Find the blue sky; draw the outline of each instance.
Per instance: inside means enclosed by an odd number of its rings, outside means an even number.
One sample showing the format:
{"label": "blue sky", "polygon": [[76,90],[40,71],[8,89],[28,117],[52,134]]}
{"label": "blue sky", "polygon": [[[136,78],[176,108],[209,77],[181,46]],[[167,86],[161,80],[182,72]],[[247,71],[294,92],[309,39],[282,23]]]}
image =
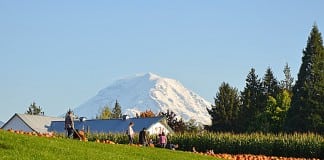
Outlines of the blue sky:
{"label": "blue sky", "polygon": [[263,76],[267,67],[271,67],[275,75],[280,81],[283,77],[283,66],[288,63],[295,78],[301,64],[302,50],[306,46],[307,38],[315,21],[323,33],[324,29],[323,8],[324,2],[319,0],[308,1],[304,0],[296,1],[269,1],[263,0],[253,1],[187,1],[86,1],[0,1],[0,90],[1,121],[6,121],[15,113],[24,113],[30,104],[34,101],[41,106],[47,115],[56,116],[63,113],[69,108],[75,108],[93,96],[100,90],[120,78],[141,73],[151,72],[164,77],[174,78],[209,101],[212,102],[220,84],[224,81],[240,90],[244,88],[246,76],[253,66],[260,78]]}

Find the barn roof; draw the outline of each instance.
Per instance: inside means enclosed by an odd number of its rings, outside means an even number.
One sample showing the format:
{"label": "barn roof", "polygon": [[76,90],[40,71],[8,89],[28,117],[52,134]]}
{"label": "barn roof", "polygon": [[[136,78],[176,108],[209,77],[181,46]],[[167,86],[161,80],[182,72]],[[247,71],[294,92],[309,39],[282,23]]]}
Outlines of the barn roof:
{"label": "barn roof", "polygon": [[[171,132],[173,132],[171,128],[163,121],[167,120],[163,117],[150,117],[148,118],[139,118],[117,119],[108,119],[104,120],[100,119],[94,119],[88,120],[81,122],[78,118],[74,121],[76,129],[88,129],[94,133],[106,132],[117,133],[125,133],[128,128],[129,123],[133,121],[134,125],[133,128],[135,132],[140,132],[144,127],[148,129],[153,125],[159,122],[167,128]],[[9,126],[13,124],[12,122],[15,117],[19,119],[27,126],[33,131],[43,133],[52,131],[61,133],[65,132],[64,127],[64,118],[44,116],[45,115],[37,115],[21,114],[15,113],[1,128],[14,128],[14,126]]]}
{"label": "barn roof", "polygon": [[[102,132],[121,133],[125,133],[128,128],[129,123],[132,122],[134,123],[133,129],[136,133],[137,132],[141,131],[145,126],[145,128],[149,128],[153,125],[159,122],[161,122],[166,118],[162,117],[152,117],[150,118],[139,118],[119,119],[105,119],[107,120],[97,119],[87,120],[82,122],[80,121],[74,121],[76,130],[77,129],[82,129],[84,126],[84,130],[85,129],[89,128],[90,132],[95,132],[99,133]],[[62,132],[64,132],[64,121],[52,121],[51,125],[50,126],[49,131]],[[166,124],[165,126],[172,132],[172,128],[171,130]]]}
{"label": "barn roof", "polygon": [[3,129],[6,125],[10,124],[10,121],[13,120],[14,117],[16,117],[20,119],[30,128],[34,131],[43,133],[48,132],[48,128],[50,127],[52,121],[61,121],[65,120],[63,118],[55,117],[51,117],[42,115],[38,115],[22,114],[15,113],[2,127]]}

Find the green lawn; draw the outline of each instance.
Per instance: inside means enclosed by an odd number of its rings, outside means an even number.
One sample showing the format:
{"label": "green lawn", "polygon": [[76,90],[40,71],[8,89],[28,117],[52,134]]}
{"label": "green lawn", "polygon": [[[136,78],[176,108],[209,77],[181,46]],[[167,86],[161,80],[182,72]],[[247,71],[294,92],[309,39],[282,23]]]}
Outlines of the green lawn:
{"label": "green lawn", "polygon": [[41,159],[51,160],[49,159],[57,160],[64,159],[79,160],[91,159],[96,160],[109,159],[118,160],[122,159],[131,160],[139,159],[144,160],[162,160],[179,159],[183,160],[187,159],[216,160],[216,158],[208,156],[200,155],[188,152],[174,151],[167,149],[143,147],[139,147],[119,144],[114,145],[110,144],[104,144],[92,142],[81,142],[77,140],[73,140],[62,138],[50,138],[22,135],[11,133],[7,131],[0,130],[0,160],[11,159],[18,159],[16,160],[28,159],[43,160]]}

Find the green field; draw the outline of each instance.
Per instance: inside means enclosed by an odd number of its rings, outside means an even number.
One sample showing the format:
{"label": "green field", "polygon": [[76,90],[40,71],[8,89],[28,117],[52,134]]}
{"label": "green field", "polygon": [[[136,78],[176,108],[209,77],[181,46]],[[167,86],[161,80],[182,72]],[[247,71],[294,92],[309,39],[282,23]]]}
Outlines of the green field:
{"label": "green field", "polygon": [[192,153],[191,152],[175,151],[167,149],[145,147],[141,147],[117,144],[116,145],[91,142],[82,142],[77,140],[73,140],[62,138],[49,138],[17,134],[6,131],[0,130],[0,160],[13,159],[21,160],[26,159],[31,159],[40,160],[44,159],[48,160],[53,159],[57,160],[64,159],[80,160],[91,159],[95,160],[110,159],[118,160],[123,159],[129,159],[134,160],[138,159],[145,160],[158,160],[163,159],[167,160],[172,159],[179,159],[183,160],[186,159],[216,160],[215,157],[206,156]]}

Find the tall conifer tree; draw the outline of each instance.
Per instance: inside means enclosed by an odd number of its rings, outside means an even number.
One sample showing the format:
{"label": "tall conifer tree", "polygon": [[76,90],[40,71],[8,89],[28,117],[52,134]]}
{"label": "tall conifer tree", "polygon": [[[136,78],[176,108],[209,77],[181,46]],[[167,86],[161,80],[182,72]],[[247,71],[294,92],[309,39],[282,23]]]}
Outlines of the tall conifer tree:
{"label": "tall conifer tree", "polygon": [[252,126],[252,122],[255,121],[255,117],[261,112],[261,104],[260,100],[259,100],[262,94],[261,88],[261,84],[260,80],[255,72],[255,68],[251,68],[251,69],[246,79],[246,85],[244,89],[241,93],[241,105],[242,105],[239,116],[239,123],[240,131],[244,132],[247,131],[254,131],[254,126]]}
{"label": "tall conifer tree", "polygon": [[279,93],[280,89],[279,84],[272,71],[270,67],[268,67],[262,81],[262,85],[261,90],[262,88],[262,93],[258,100],[261,107],[260,110],[260,114],[257,114],[256,117],[255,121],[253,121],[253,125],[252,126],[258,131],[266,132],[270,132],[272,127],[270,126],[274,123],[271,124],[272,119],[270,115],[272,115],[277,105],[276,99],[275,99]]}
{"label": "tall conifer tree", "polygon": [[111,118],[122,118],[122,114],[121,107],[116,99],[115,105],[112,111]]}
{"label": "tall conifer tree", "polygon": [[309,38],[308,36],[307,46],[303,51],[302,63],[298,74],[298,78],[294,87],[293,88],[292,106],[289,110],[286,123],[286,127],[289,131],[293,131],[308,132],[308,131],[324,133],[324,52],[323,41],[320,33],[316,24],[312,28]]}
{"label": "tall conifer tree", "polygon": [[280,91],[279,85],[277,79],[275,78],[273,73],[270,67],[268,67],[264,76],[263,79],[262,83],[263,93],[266,97],[267,100],[268,96],[276,97],[277,95]]}
{"label": "tall conifer tree", "polygon": [[291,71],[289,66],[287,62],[286,64],[283,71],[285,76],[285,78],[281,83],[282,89],[284,89],[290,92],[292,92],[293,83],[294,79],[291,74]]}
{"label": "tall conifer tree", "polygon": [[219,90],[214,99],[215,101],[215,105],[212,105],[212,109],[208,109],[208,111],[212,118],[212,123],[211,130],[216,131],[237,131],[237,124],[239,112],[240,102],[238,93],[237,89],[232,87],[227,83],[223,82],[219,88]]}

